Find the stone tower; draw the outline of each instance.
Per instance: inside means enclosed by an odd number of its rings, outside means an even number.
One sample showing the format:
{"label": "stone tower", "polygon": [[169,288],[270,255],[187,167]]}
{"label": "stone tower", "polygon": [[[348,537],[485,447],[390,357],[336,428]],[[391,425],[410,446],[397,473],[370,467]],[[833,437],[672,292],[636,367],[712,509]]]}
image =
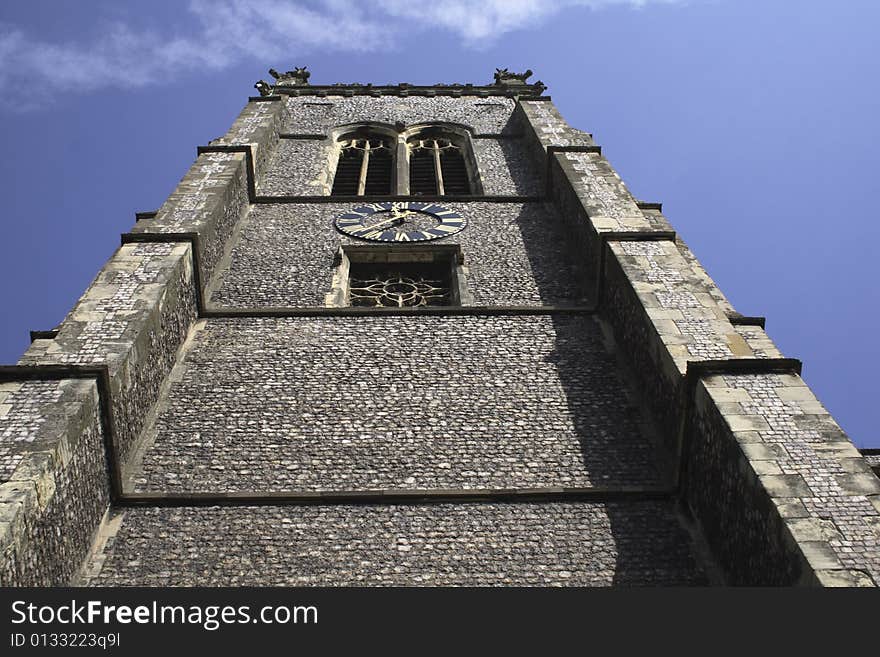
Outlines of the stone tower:
{"label": "stone tower", "polygon": [[782,356],[764,331],[764,319],[737,314],[663,216],[660,205],[634,199],[589,135],[566,124],[539,83],[504,69],[487,85],[312,85],[304,67],[263,81],[227,134],[200,149],[192,167],[158,212],[144,213],[59,328],[37,333],[19,364],[0,370],[0,524],[2,585],[279,585],[413,584],[426,585],[688,585],[692,584],[877,585],[880,581],[880,480],[799,376],[800,362]]}

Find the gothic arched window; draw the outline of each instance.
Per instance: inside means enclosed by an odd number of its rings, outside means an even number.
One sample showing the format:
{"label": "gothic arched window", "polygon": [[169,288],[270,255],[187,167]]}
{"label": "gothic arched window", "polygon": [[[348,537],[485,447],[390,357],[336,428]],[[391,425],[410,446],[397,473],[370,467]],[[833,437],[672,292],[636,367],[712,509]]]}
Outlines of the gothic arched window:
{"label": "gothic arched window", "polygon": [[410,195],[469,195],[473,193],[468,173],[464,150],[461,144],[444,134],[423,132],[411,137],[407,140],[409,159]]}
{"label": "gothic arched window", "polygon": [[330,194],[334,196],[469,196],[482,194],[468,128],[452,124],[424,124],[405,129],[401,123],[396,126],[376,125],[342,126],[338,129],[336,170]]}
{"label": "gothic arched window", "polygon": [[369,134],[353,134],[339,139],[340,149],[331,195],[392,195],[392,178],[395,145],[389,137]]}

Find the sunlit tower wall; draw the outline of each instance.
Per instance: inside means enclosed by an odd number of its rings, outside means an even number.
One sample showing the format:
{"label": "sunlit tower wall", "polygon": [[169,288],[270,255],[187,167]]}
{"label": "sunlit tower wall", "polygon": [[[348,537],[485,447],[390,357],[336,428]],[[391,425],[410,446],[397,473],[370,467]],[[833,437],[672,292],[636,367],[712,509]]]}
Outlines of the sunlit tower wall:
{"label": "sunlit tower wall", "polygon": [[492,83],[435,85],[311,84],[309,71],[300,67],[262,82],[226,135],[198,148],[195,163],[159,210],[140,213],[117,250],[57,329],[39,332],[17,365],[0,368],[0,582],[4,585],[692,585],[713,584],[875,586],[880,580],[880,479],[800,377],[801,361],[783,356],[764,331],[764,319],[737,313],[666,219],[659,204],[634,199],[590,135],[567,124],[532,74],[498,69]]}

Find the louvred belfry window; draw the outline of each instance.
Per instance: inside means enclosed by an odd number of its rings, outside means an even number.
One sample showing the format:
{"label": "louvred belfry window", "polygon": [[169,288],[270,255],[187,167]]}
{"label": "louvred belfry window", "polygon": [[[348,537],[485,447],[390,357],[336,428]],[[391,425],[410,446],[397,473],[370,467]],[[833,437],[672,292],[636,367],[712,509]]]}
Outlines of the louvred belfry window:
{"label": "louvred belfry window", "polygon": [[359,137],[351,137],[341,141],[341,147],[331,195],[391,195],[393,161],[393,146],[387,138]]}
{"label": "louvred belfry window", "polygon": [[462,149],[450,140],[443,137],[433,137],[419,136],[408,140],[410,173],[410,195],[468,195],[472,193]]}

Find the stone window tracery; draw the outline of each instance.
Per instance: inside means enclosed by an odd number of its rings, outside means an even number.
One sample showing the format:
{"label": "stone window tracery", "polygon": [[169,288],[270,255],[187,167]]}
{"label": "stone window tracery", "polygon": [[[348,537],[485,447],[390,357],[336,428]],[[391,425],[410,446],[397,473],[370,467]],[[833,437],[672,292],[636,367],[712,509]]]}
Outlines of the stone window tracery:
{"label": "stone window tracery", "polygon": [[462,148],[450,139],[440,135],[428,136],[418,135],[409,139],[407,143],[409,154],[410,176],[410,195],[468,195],[472,193]]}
{"label": "stone window tracery", "polygon": [[354,136],[340,141],[340,151],[331,195],[388,195],[392,193],[393,148],[390,138],[367,135],[363,136]]}
{"label": "stone window tracery", "polygon": [[387,195],[408,196],[465,196],[478,195],[482,193],[469,135],[466,130],[460,127],[432,124],[405,129],[400,125],[395,129],[382,126],[362,126],[346,131],[337,140],[338,152],[331,196],[382,196]]}
{"label": "stone window tracery", "polygon": [[466,275],[460,244],[419,245],[414,243],[393,245],[342,245],[338,252],[331,288],[325,298],[327,307],[389,307],[452,306],[473,305],[473,298],[467,288]]}
{"label": "stone window tracery", "polygon": [[428,271],[407,263],[400,263],[393,266],[378,267],[374,266],[365,271],[363,267],[355,269],[350,279],[349,290],[350,305],[364,307],[397,307],[440,306],[451,305],[451,290],[449,276],[440,271]]}

